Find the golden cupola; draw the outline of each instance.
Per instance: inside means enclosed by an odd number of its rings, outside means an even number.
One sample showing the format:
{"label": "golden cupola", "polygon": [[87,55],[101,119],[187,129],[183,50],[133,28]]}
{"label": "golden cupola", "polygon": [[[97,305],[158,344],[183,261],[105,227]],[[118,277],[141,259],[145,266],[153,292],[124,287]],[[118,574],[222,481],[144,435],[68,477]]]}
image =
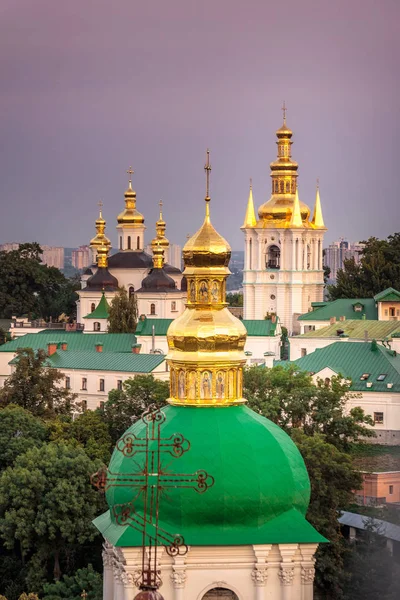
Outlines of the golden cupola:
{"label": "golden cupola", "polygon": [[153,254],[154,256],[154,249],[159,247],[163,248],[163,252],[169,248],[169,240],[165,237],[166,227],[166,223],[163,218],[162,209],[163,203],[161,199],[159,203],[160,209],[159,218],[156,223],[156,236],[151,243]]}
{"label": "golden cupola", "polygon": [[141,213],[137,211],[136,206],[136,191],[132,189],[132,182],[131,177],[134,172],[131,167],[127,172],[129,176],[128,188],[124,194],[125,202],[125,209],[118,215],[117,220],[118,224],[128,226],[128,227],[143,226],[144,222],[144,217]]}
{"label": "golden cupola", "polygon": [[207,178],[205,219],[200,229],[187,242],[183,249],[184,275],[187,281],[188,299],[185,311],[171,323],[167,335],[169,351],[167,358],[171,374],[171,386],[169,402],[173,404],[202,406],[229,405],[245,402],[242,395],[243,367],[245,363],[244,347],[246,339],[246,329],[241,321],[232,315],[227,307],[226,296],[226,280],[230,273],[228,266],[231,254],[230,246],[224,238],[217,233],[210,220],[209,176],[211,169],[208,150],[205,168]]}
{"label": "golden cupola", "polygon": [[99,215],[95,222],[96,232],[96,236],[90,240],[90,245],[91,249],[97,253],[97,249],[103,246],[111,247],[111,243],[109,239],[105,235],[106,222],[102,215],[102,211],[103,203],[99,201],[99,208],[100,206]]}
{"label": "golden cupola", "polygon": [[[277,159],[270,164],[272,183],[272,194],[269,200],[261,206],[258,211],[258,215],[264,227],[289,228],[292,220],[292,216],[295,200],[295,196],[297,189],[298,163],[292,160],[291,153],[292,137],[293,133],[286,123],[286,108],[284,103],[283,108],[283,125],[276,131],[278,151]],[[304,227],[310,227],[309,216],[310,218],[310,208],[299,200],[301,217]]]}

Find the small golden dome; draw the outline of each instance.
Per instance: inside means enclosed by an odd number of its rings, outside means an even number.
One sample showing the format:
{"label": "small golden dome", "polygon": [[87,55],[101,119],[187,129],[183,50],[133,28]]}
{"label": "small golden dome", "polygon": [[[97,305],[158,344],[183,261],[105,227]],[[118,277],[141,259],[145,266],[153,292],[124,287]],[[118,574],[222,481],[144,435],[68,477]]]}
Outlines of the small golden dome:
{"label": "small golden dome", "polygon": [[96,230],[96,236],[90,240],[90,247],[98,248],[104,246],[111,247],[111,241],[106,237],[104,233],[106,226],[106,222],[102,215],[102,211],[101,209],[103,205],[101,201],[99,204],[100,208],[99,215],[95,222]]}
{"label": "small golden dome", "polygon": [[228,267],[231,254],[231,248],[227,241],[216,231],[210,221],[209,206],[210,198],[206,196],[206,215],[203,224],[199,230],[188,240],[183,249],[183,257],[185,265],[189,267]]}
{"label": "small golden dome", "polygon": [[[259,208],[258,211],[259,218],[263,220],[268,227],[268,223],[275,223],[278,228],[279,223],[290,223],[293,211],[294,202],[295,198],[295,194],[273,194],[270,199]],[[303,223],[309,221],[310,212],[310,208],[304,203],[300,201],[300,210]]]}
{"label": "small golden dome", "polygon": [[293,134],[292,130],[287,127],[286,122],[284,122],[282,126],[276,131],[276,134],[278,138],[286,137],[291,138]]}

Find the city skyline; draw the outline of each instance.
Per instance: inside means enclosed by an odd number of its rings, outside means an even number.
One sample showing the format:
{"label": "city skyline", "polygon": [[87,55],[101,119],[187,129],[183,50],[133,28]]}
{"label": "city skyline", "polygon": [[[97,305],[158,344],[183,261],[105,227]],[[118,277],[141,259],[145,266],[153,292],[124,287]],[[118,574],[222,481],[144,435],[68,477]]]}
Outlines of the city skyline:
{"label": "city skyline", "polygon": [[[396,2],[387,0],[384,12],[371,0],[338,1],[334,7],[308,0],[300,4],[290,0],[283,5],[268,5],[254,0],[246,5],[236,0],[190,6],[182,0],[146,5],[121,0],[117,8],[102,0],[95,5],[75,1],[62,5],[45,0],[34,3],[3,1],[1,33],[3,95],[0,99],[0,121],[4,149],[0,169],[0,193],[6,210],[0,225],[1,241],[40,239],[43,244],[75,247],[88,242],[93,234],[98,200],[103,200],[108,235],[114,240],[116,216],[122,208],[129,164],[134,168],[133,185],[137,192],[138,209],[146,216],[147,239],[151,239],[158,211],[158,201],[163,198],[168,238],[183,246],[187,233],[194,233],[203,211],[205,149],[211,148],[211,187],[213,222],[236,250],[243,248],[242,225],[246,206],[249,177],[253,177],[253,191],[256,208],[270,196],[269,163],[275,159],[275,132],[282,122],[281,103],[286,100],[288,125],[294,130],[293,158],[299,162],[299,198],[313,208],[316,177],[320,178],[322,208],[328,229],[327,242],[342,236],[359,241],[374,235],[382,238],[394,232],[393,215],[397,215],[395,152],[399,121],[396,109],[399,99],[397,25],[400,9]],[[98,45],[98,31],[103,31],[103,43]],[[386,132],[388,121],[391,125],[389,137]]]}

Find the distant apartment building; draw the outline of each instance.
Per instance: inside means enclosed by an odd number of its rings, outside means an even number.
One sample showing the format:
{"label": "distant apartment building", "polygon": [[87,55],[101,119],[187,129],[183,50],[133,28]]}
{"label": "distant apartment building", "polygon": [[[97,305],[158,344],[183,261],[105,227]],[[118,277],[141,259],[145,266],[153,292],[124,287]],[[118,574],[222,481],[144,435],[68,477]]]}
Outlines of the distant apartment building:
{"label": "distant apartment building", "polygon": [[79,270],[85,269],[92,264],[92,253],[90,247],[86,245],[83,245],[72,251],[72,266]]}
{"label": "distant apartment building", "polygon": [[[41,247],[43,252],[42,257],[42,263],[50,267],[55,267],[59,269],[64,269],[64,247],[57,247],[42,245]],[[11,243],[7,243],[0,245],[0,251],[10,252],[19,249],[20,243],[13,242]]]}
{"label": "distant apartment building", "polygon": [[329,245],[329,247],[325,249],[324,258],[324,266],[328,266],[331,270],[329,279],[332,281],[336,281],[338,270],[343,269],[344,261],[353,258],[357,264],[360,262],[360,255],[363,249],[363,244],[350,242],[341,238],[341,239]]}

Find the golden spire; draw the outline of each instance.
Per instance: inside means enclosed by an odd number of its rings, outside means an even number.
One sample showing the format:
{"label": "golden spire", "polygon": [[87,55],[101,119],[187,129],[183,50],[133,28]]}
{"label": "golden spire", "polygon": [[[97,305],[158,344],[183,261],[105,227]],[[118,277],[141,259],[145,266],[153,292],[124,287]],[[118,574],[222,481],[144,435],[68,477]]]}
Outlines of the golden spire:
{"label": "golden spire", "polygon": [[311,222],[314,227],[318,229],[325,229],[325,226],[322,211],[319,188],[319,179],[317,178],[316,198],[313,217]]}
{"label": "golden spire", "polygon": [[152,243],[153,261],[153,267],[158,269],[162,269],[164,264],[164,249],[161,244],[159,239],[156,243]]}
{"label": "golden spire", "polygon": [[301,214],[299,196],[298,192],[298,188],[296,188],[295,198],[294,200],[292,216],[290,224],[290,227],[303,227],[302,217]]}
{"label": "golden spire", "polygon": [[252,185],[252,179],[250,179],[250,183],[249,194],[246,212],[244,222],[242,228],[251,228],[257,226],[257,220],[255,214],[253,198]]}
{"label": "golden spire", "polygon": [[128,183],[128,187],[124,194],[125,202],[125,209],[118,215],[117,220],[118,224],[123,225],[127,227],[142,227],[144,223],[144,219],[143,215],[136,210],[136,191],[132,189],[132,176],[134,172],[131,166],[126,172],[129,177]]}
{"label": "golden spire", "polygon": [[98,248],[103,245],[111,247],[111,243],[109,239],[105,235],[106,222],[102,215],[103,202],[101,200],[98,202],[99,210],[99,216],[95,222],[96,232],[96,236],[91,240],[89,245],[92,249],[97,251],[97,247]]}
{"label": "golden spire", "polygon": [[211,224],[209,206],[209,178],[211,167],[207,150],[206,175],[206,214],[202,226],[187,242],[183,250],[184,274],[187,281],[188,299],[185,311],[171,323],[167,335],[169,350],[167,358],[170,369],[170,403],[201,406],[229,405],[243,402],[242,389],[243,367],[245,363],[244,346],[246,338],[246,330],[242,322],[232,315],[227,308],[226,297],[226,280],[230,273],[228,266],[231,253],[230,246],[217,232]]}
{"label": "golden spire", "polygon": [[169,247],[169,241],[165,235],[166,227],[166,223],[163,218],[162,210],[163,204],[162,200],[159,201],[159,218],[156,223],[156,236],[151,243],[153,254],[154,256],[154,250],[157,245],[161,245],[163,249],[163,254],[166,249],[170,248]]}

